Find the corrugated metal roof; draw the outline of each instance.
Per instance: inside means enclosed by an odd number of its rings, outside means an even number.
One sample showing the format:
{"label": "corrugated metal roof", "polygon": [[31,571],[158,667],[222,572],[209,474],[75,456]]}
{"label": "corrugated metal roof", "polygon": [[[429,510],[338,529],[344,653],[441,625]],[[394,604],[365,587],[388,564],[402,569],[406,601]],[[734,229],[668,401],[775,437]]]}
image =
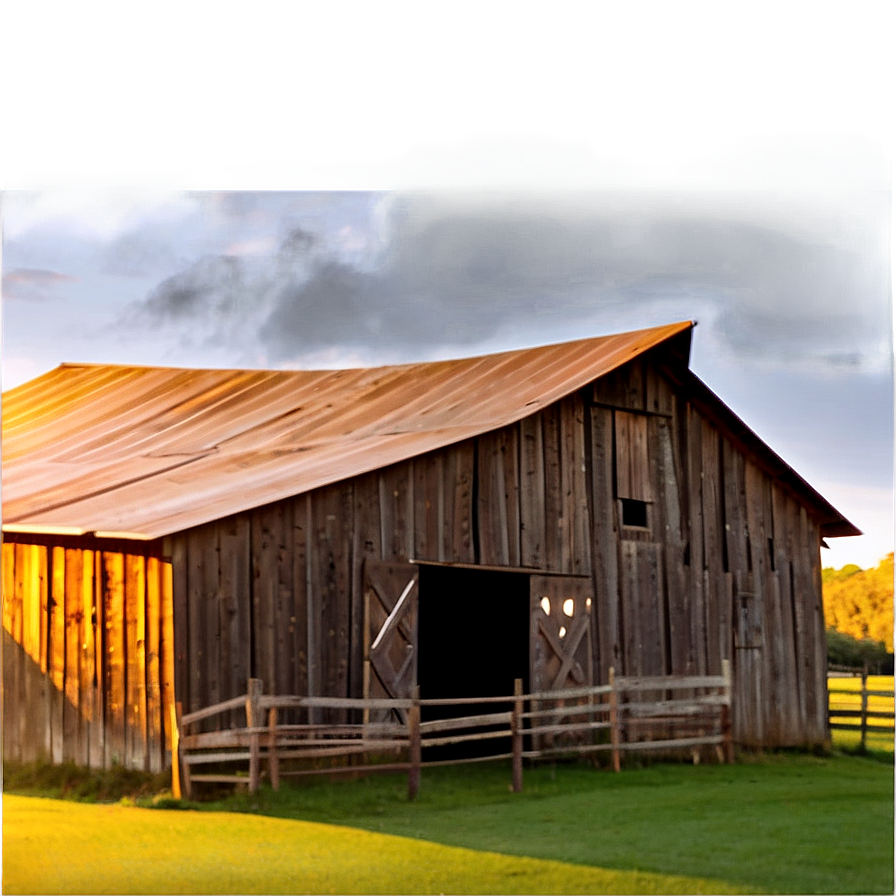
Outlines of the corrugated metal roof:
{"label": "corrugated metal roof", "polygon": [[48,531],[155,538],[367,472],[508,425],[571,393],[653,347],[691,329],[692,323],[684,322],[629,333],[467,359],[367,369],[312,371],[208,370],[100,365],[65,365],[4,394],[2,458],[3,520],[6,531]]}
{"label": "corrugated metal roof", "polygon": [[5,529],[109,533],[155,538],[376,469],[515,422],[693,326],[685,322],[635,332],[461,360],[339,371],[202,370],[100,365],[64,365],[3,395],[3,517]]}

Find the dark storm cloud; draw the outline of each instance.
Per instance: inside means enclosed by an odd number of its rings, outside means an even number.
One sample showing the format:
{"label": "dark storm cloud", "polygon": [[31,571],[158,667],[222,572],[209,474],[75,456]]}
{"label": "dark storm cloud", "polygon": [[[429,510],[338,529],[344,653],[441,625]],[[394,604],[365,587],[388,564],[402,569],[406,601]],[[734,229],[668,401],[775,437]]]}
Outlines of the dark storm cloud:
{"label": "dark storm cloud", "polygon": [[879,260],[851,247],[744,220],[645,207],[619,212],[581,205],[468,209],[409,201],[394,216],[390,251],[378,268],[366,274],[337,271],[331,305],[327,287],[336,270],[321,266],[309,280],[281,291],[260,336],[279,360],[324,343],[364,342],[374,337],[380,345],[401,349],[428,344],[479,342],[512,323],[517,331],[570,322],[599,330],[601,314],[611,308],[617,315],[629,313],[636,327],[638,309],[669,307],[670,316],[694,316],[689,307],[715,307],[715,335],[732,351],[747,357],[777,356],[784,352],[850,361],[879,336],[887,305],[886,275]]}
{"label": "dark storm cloud", "polygon": [[161,283],[146,300],[145,309],[161,318],[199,320],[212,313],[255,328],[269,359],[281,363],[324,348],[373,347],[393,357],[421,358],[452,344],[462,350],[500,334],[522,342],[574,337],[710,313],[709,329],[724,351],[746,358],[775,358],[861,364],[872,346],[886,339],[888,292],[885,264],[853,234],[849,240],[818,227],[795,227],[720,207],[699,213],[685,204],[645,200],[529,201],[452,202],[438,198],[414,196],[393,199],[385,248],[374,264],[355,267],[306,227],[294,228],[281,242],[278,252],[250,273],[236,259],[209,257]]}

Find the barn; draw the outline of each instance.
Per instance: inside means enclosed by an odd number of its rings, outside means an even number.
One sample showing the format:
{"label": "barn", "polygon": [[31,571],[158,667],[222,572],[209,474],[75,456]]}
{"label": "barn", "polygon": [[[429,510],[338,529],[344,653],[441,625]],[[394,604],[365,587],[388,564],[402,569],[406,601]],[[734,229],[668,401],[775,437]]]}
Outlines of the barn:
{"label": "barn", "polygon": [[625,675],[720,674],[723,660],[731,662],[734,741],[751,746],[813,745],[828,740],[820,552],[823,539],[860,533],[688,370],[693,323],[685,323],[467,359],[367,369],[315,371],[208,370],[66,364],[3,395],[3,756],[9,761],[41,757],[99,767],[120,764],[157,771],[169,765],[174,702],[190,711],[245,693],[247,678],[260,678],[268,693],[330,696],[402,695],[418,684],[423,697],[508,694],[518,677],[535,690],[606,681],[611,667]]}

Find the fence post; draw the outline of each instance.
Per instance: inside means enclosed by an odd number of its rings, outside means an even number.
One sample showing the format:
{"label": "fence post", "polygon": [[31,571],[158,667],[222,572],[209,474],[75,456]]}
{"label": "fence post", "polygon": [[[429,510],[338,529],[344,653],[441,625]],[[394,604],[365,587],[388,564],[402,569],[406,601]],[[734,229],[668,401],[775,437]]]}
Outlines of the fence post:
{"label": "fence post", "polygon": [[180,742],[182,707],[181,701],[177,701],[171,708],[171,740],[172,762],[172,794],[175,799],[181,799],[184,794],[188,800],[191,796],[191,786],[186,767],[183,763]]}
{"label": "fence post", "polygon": [[271,783],[273,790],[277,791],[279,788],[279,757],[277,749],[277,726],[278,708],[275,706],[269,710],[268,723],[269,732],[268,753],[268,766]]}
{"label": "fence post", "polygon": [[722,705],[721,722],[723,741],[723,746],[725,761],[730,764],[734,762],[731,703],[731,672],[729,659],[722,659],[722,670],[725,683],[723,690],[723,694],[727,701]]}
{"label": "fence post", "polygon": [[[262,680],[249,678],[248,683],[248,691],[246,703],[247,727],[253,729],[261,727],[259,700],[262,692]],[[256,793],[259,785],[259,735],[255,730],[250,736],[249,792]]]}
{"label": "fence post", "polygon": [[867,717],[868,705],[867,681],[868,673],[868,668],[867,663],[863,667],[862,671],[861,710],[861,748],[864,752],[866,746]]}
{"label": "fence post", "polygon": [[420,772],[422,749],[421,741],[420,720],[419,686],[415,686],[412,695],[412,705],[408,712],[409,744],[409,759],[410,765],[408,783],[408,796],[410,800],[414,799],[418,793],[420,781]]}
{"label": "fence post", "polygon": [[523,687],[522,679],[516,678],[514,682],[514,702],[511,717],[512,747],[512,782],[513,792],[517,793],[521,792],[523,772],[522,765],[522,757],[523,735],[522,731],[523,723],[522,715],[523,711],[523,703],[522,699]]}
{"label": "fence post", "polygon": [[610,700],[610,713],[611,735],[613,765],[614,771],[618,773],[620,770],[620,730],[618,700],[618,694],[616,686],[615,673],[614,667],[609,668],[608,682],[611,689],[609,694]]}

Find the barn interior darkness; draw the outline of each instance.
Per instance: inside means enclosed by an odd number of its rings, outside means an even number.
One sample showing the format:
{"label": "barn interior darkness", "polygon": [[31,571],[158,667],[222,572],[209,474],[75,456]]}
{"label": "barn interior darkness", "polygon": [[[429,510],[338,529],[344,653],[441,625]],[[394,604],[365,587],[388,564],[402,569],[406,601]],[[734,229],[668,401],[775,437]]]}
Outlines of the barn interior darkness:
{"label": "barn interior darkness", "polygon": [[[522,678],[525,692],[529,685],[529,578],[527,574],[421,565],[418,628],[418,681],[422,699],[512,695],[516,678]],[[509,744],[487,740],[466,745],[465,753],[487,754],[507,751]],[[457,714],[457,707],[423,707],[421,717],[424,722]],[[502,711],[508,707],[487,705],[469,708],[469,713]],[[427,758],[435,760],[434,751],[427,751]]]}

